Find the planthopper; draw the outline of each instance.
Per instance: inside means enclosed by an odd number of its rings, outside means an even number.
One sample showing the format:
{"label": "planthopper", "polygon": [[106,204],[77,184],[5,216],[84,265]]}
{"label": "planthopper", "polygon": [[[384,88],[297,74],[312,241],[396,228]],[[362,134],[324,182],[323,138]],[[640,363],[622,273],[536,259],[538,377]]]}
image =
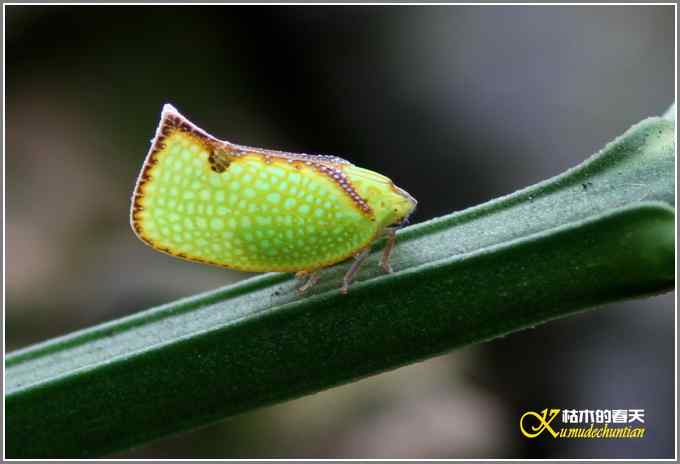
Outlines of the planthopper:
{"label": "planthopper", "polygon": [[341,291],[345,293],[374,241],[386,235],[387,241],[380,264],[386,272],[391,272],[389,258],[394,247],[396,230],[406,222],[416,205],[415,199],[385,176],[356,166],[337,156],[300,154],[242,146],[217,139],[193,124],[167,103],[163,108],[160,122],[134,189],[131,211],[131,224],[138,238],[155,249],[186,260],[238,270],[256,272],[293,272],[304,281],[299,290],[303,292],[318,282],[320,270],[351,258],[355,260],[344,276]]}

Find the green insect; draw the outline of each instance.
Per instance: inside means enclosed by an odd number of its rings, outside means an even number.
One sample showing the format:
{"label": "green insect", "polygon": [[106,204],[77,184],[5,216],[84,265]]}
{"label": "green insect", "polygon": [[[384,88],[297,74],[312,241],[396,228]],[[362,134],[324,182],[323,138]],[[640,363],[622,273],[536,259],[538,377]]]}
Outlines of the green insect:
{"label": "green insect", "polygon": [[386,272],[391,272],[389,258],[395,243],[395,232],[415,209],[416,200],[385,176],[356,166],[339,157],[298,154],[242,146],[216,139],[190,122],[170,105],[165,105],[157,131],[136,184],[132,199],[131,224],[138,237],[153,248],[187,260],[244,271],[263,272],[296,272],[297,276],[306,280],[298,290],[304,291],[319,281],[319,270],[353,257],[355,261],[344,277],[341,291],[345,293],[374,241],[383,236],[389,237],[380,264]]}

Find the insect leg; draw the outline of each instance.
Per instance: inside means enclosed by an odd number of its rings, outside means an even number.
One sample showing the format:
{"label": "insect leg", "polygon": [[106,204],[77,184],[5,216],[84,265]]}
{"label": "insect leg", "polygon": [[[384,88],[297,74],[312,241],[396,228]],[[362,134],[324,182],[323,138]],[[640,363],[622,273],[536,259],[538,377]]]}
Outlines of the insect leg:
{"label": "insect leg", "polygon": [[315,285],[319,281],[321,276],[319,271],[313,271],[308,273],[304,272],[300,272],[296,274],[296,277],[302,278],[306,277],[306,281],[297,290],[299,294],[303,293],[307,290]]}
{"label": "insect leg", "polygon": [[355,255],[355,261],[346,273],[343,279],[343,284],[341,288],[341,293],[347,294],[349,286],[353,278],[358,271],[361,265],[368,255],[370,251],[370,247],[368,247]]}
{"label": "insect leg", "polygon": [[380,265],[386,273],[390,273],[393,271],[389,261],[390,256],[394,248],[396,241],[396,232],[399,228],[387,228],[386,230],[387,240],[380,263]]}

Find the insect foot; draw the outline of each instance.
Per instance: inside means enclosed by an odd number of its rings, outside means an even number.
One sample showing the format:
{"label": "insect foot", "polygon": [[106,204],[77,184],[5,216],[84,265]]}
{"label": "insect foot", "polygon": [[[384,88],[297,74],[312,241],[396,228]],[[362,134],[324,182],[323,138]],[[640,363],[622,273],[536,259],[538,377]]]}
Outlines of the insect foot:
{"label": "insect foot", "polygon": [[387,242],[384,249],[383,254],[380,261],[380,265],[383,270],[387,273],[392,273],[393,270],[389,262],[390,257],[395,245],[396,239],[396,228],[391,228],[386,231],[387,238]]}
{"label": "insect foot", "polygon": [[369,254],[370,252],[370,248],[366,248],[355,255],[355,261],[349,269],[343,278],[343,284],[340,290],[342,294],[347,294],[350,283],[351,284],[352,280]]}
{"label": "insect foot", "polygon": [[309,289],[318,283],[321,277],[318,271],[307,272],[309,271],[300,271],[295,274],[296,277],[304,280],[304,283],[299,287],[297,289],[298,294],[301,295],[305,293]]}

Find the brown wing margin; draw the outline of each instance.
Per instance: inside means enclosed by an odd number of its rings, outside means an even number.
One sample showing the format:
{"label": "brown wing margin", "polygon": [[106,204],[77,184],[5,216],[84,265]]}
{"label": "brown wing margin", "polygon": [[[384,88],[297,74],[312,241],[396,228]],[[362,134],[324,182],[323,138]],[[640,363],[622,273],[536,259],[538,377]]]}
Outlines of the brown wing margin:
{"label": "brown wing margin", "polygon": [[372,210],[365,201],[354,190],[349,180],[342,171],[342,165],[353,165],[343,158],[330,155],[315,155],[257,148],[234,144],[216,138],[194,124],[185,117],[171,104],[165,104],[162,109],[161,118],[141,171],[137,179],[131,200],[131,209],[130,220],[133,231],[144,242],[155,247],[142,235],[137,216],[143,208],[139,201],[143,192],[143,186],[149,179],[149,171],[157,162],[157,155],[165,146],[164,141],[175,129],[193,136],[205,145],[208,152],[212,154],[213,163],[210,164],[219,171],[224,163],[218,162],[224,153],[230,156],[239,156],[251,153],[263,156],[265,160],[276,158],[286,160],[296,165],[306,165],[311,166],[337,183],[350,197],[365,214],[372,214]]}
{"label": "brown wing margin", "polygon": [[195,125],[182,115],[171,104],[165,104],[162,109],[161,118],[154,137],[151,141],[151,145],[148,153],[145,159],[142,169],[137,179],[131,200],[131,209],[130,220],[132,228],[138,238],[148,244],[154,246],[142,235],[137,217],[138,214],[143,208],[139,201],[143,192],[143,186],[149,179],[149,171],[157,162],[157,155],[165,146],[164,141],[175,129],[193,135],[198,140],[202,141],[211,151],[217,148],[230,147],[230,143],[221,141],[212,136]]}

